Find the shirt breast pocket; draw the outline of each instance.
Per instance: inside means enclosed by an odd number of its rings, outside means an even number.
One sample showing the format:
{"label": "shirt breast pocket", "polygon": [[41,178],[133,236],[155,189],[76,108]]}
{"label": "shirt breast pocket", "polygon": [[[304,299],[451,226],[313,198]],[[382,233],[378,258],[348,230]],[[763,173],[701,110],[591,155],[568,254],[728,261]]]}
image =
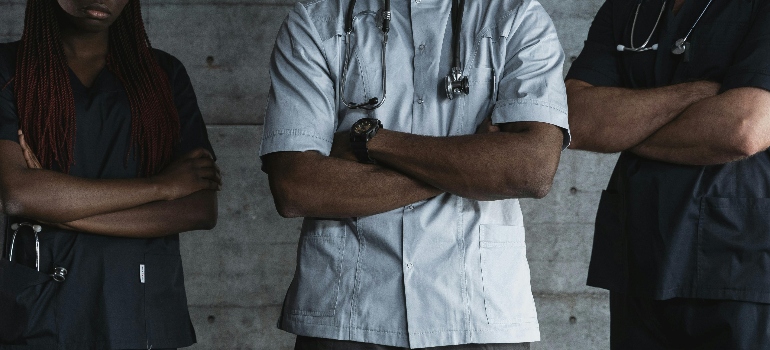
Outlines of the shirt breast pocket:
{"label": "shirt breast pocket", "polygon": [[502,53],[500,47],[500,42],[505,39],[496,26],[482,31],[475,36],[476,40],[472,45],[471,54],[466,56],[468,64],[464,72],[468,79],[469,92],[464,101],[464,113],[468,132],[473,133],[486,117],[490,116],[496,98],[497,82],[497,75],[501,71]]}
{"label": "shirt breast pocket", "polygon": [[703,79],[722,81],[727,69],[736,59],[735,55],[749,28],[748,22],[715,22],[703,25],[694,32],[691,44],[692,53],[685,53],[685,61],[688,72],[688,76]]}

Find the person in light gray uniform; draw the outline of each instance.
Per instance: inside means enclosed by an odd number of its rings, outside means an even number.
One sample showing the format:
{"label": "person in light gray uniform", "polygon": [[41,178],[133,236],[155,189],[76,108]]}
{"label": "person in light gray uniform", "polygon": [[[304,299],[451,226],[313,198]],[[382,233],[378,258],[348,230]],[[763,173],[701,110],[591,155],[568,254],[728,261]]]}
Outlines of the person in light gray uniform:
{"label": "person in light gray uniform", "polygon": [[544,197],[550,189],[562,149],[569,144],[566,95],[562,75],[563,53],[552,22],[540,4],[531,0],[491,1],[437,1],[323,0],[299,2],[287,17],[277,37],[271,64],[272,83],[260,153],[279,214],[286,217],[305,217],[300,238],[296,273],[285,300],[279,328],[299,335],[295,349],[387,349],[441,347],[449,349],[525,349],[540,337],[525,251],[524,225],[517,197]]}

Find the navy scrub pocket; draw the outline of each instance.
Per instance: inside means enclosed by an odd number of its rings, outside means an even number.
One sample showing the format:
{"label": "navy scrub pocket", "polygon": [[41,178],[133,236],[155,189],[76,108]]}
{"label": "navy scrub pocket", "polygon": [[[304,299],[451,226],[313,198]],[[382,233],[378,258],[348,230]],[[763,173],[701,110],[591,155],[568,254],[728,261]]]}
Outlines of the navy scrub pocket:
{"label": "navy scrub pocket", "polygon": [[4,258],[0,260],[0,316],[0,344],[26,344],[26,340],[32,340],[39,337],[43,338],[55,334],[56,326],[53,315],[54,305],[55,286],[51,277],[32,268],[9,261]]}
{"label": "navy scrub pocket", "polygon": [[621,216],[623,210],[622,206],[621,197],[618,193],[609,191],[602,191],[596,218],[593,246],[588,275],[587,285],[610,290],[617,292],[625,293],[627,289],[628,278],[627,273],[627,236]]}
{"label": "navy scrub pocket", "polygon": [[758,302],[768,302],[770,295],[770,198],[729,198],[703,197],[701,204],[698,231],[697,259],[698,263],[697,282],[699,289],[719,294],[712,297],[735,297],[742,300]]}

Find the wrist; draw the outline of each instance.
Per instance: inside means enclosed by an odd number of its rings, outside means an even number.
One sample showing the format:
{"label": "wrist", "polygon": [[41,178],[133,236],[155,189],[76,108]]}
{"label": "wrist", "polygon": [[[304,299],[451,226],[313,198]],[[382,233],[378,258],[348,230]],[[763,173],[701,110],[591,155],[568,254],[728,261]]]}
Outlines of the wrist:
{"label": "wrist", "polygon": [[693,103],[697,102],[703,99],[715,96],[718,94],[721,84],[711,81],[698,81],[689,83],[689,89],[685,90]]}
{"label": "wrist", "polygon": [[154,201],[165,200],[169,200],[173,199],[172,194],[168,186],[164,186],[162,182],[155,176],[147,178],[141,179],[141,180],[148,190],[151,195],[151,197],[157,199]]}
{"label": "wrist", "polygon": [[369,164],[376,164],[376,161],[370,156],[368,146],[369,142],[373,139],[382,128],[382,124],[378,119],[372,118],[362,118],[353,124],[350,131],[350,143],[353,153],[359,162]]}

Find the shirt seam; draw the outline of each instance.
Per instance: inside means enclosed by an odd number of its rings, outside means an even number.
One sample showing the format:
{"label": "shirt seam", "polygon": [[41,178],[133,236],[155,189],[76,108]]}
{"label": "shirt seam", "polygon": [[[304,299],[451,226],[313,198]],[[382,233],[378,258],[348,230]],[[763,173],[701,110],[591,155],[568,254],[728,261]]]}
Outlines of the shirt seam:
{"label": "shirt seam", "polygon": [[268,140],[280,136],[304,136],[312,138],[321,140],[331,144],[333,142],[326,138],[319,136],[314,133],[310,132],[300,129],[282,129],[267,133],[262,140]]}
{"label": "shirt seam", "polygon": [[491,328],[484,329],[480,328],[464,329],[442,329],[433,331],[417,332],[407,332],[383,330],[372,329],[352,326],[334,325],[314,323],[309,323],[298,321],[293,321],[289,320],[289,322],[294,322],[298,323],[324,327],[357,330],[380,333],[408,335],[414,335],[431,334],[453,332],[463,332],[467,333],[472,332],[480,332],[478,333],[501,331],[501,328],[511,328],[519,326],[523,326],[537,324],[536,318],[532,317],[534,321],[530,322],[523,322],[499,324],[493,324]]}
{"label": "shirt seam", "polygon": [[518,99],[514,100],[505,100],[497,102],[498,107],[504,107],[518,105],[534,105],[546,107],[557,111],[563,114],[567,114],[567,111],[542,100],[528,99]]}

